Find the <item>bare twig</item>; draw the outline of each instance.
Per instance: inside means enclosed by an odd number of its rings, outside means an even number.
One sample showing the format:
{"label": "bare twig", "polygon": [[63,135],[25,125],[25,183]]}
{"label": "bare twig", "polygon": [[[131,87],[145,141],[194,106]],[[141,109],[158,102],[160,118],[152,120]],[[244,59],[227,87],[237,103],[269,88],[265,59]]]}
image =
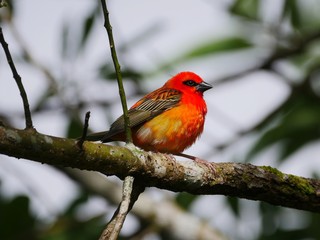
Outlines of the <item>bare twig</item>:
{"label": "bare twig", "polygon": [[131,209],[134,203],[137,199],[133,199],[135,195],[136,196],[138,197],[141,192],[142,191],[136,192],[138,194],[133,194],[134,189],[138,189],[139,188],[134,188],[134,177],[130,176],[127,176],[124,181],[123,185],[122,198],[120,205],[119,205],[117,210],[100,237],[100,240],[115,240],[117,239],[126,217],[128,213]]}
{"label": "bare twig", "polygon": [[119,64],[115,47],[114,39],[113,38],[112,27],[110,23],[109,17],[109,13],[105,0],[101,0],[104,18],[105,20],[104,25],[107,31],[111,53],[116,73],[119,91],[122,107],[123,109],[125,126],[126,140],[127,143],[132,142],[132,139],[130,125],[128,114],[128,110],[126,101],[126,97],[123,85],[121,72],[120,68],[120,64]]}
{"label": "bare twig", "polygon": [[85,122],[83,128],[83,132],[81,137],[77,143],[78,146],[81,150],[82,148],[83,142],[85,141],[87,134],[89,124],[90,112],[91,111],[88,111],[85,116]]}
{"label": "bare twig", "polygon": [[26,125],[26,129],[30,129],[34,127],[33,126],[31,114],[28,101],[27,95],[25,91],[24,87],[22,83],[21,78],[16,69],[12,58],[9,49],[8,45],[4,38],[3,31],[2,33],[2,29],[0,26],[0,41],[3,48],[9,65],[13,74],[13,78],[14,78],[18,86],[23,103],[25,116]]}
{"label": "bare twig", "polygon": [[100,237],[100,240],[114,240],[118,239],[118,236],[125,220],[126,216],[128,212],[130,201],[131,192],[132,192],[134,178],[130,176],[127,176],[123,184],[122,199],[120,205],[119,205],[117,210]]}

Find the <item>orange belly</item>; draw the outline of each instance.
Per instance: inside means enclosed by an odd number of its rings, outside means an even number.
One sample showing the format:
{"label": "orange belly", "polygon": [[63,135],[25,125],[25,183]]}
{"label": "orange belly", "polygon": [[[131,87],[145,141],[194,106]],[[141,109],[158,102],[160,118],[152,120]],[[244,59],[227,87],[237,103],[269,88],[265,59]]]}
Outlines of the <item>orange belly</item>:
{"label": "orange belly", "polygon": [[193,106],[188,104],[188,105],[176,107],[167,111],[147,122],[134,131],[133,136],[133,140],[134,144],[146,150],[167,153],[180,153],[193,144],[202,132],[203,131],[205,115],[202,110]]}

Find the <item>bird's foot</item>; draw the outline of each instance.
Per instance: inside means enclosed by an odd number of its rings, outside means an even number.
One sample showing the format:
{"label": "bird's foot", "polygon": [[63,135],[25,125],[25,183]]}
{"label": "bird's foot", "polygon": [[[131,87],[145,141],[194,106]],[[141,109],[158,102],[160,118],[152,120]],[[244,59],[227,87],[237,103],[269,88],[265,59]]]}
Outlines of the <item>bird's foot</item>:
{"label": "bird's foot", "polygon": [[192,160],[198,163],[202,164],[206,166],[214,173],[215,173],[215,169],[213,165],[209,162],[200,158],[193,156],[182,153],[177,153],[179,154],[175,154],[175,155],[187,158]]}

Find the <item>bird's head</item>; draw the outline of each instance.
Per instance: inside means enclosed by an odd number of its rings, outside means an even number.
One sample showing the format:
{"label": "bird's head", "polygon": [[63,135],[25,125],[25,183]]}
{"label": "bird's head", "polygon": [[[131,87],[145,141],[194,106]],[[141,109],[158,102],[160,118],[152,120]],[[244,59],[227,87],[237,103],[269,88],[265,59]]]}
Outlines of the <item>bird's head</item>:
{"label": "bird's head", "polygon": [[165,83],[164,87],[176,89],[185,93],[194,93],[198,94],[202,96],[204,91],[211,89],[212,87],[211,85],[202,80],[202,78],[196,74],[192,72],[180,72]]}

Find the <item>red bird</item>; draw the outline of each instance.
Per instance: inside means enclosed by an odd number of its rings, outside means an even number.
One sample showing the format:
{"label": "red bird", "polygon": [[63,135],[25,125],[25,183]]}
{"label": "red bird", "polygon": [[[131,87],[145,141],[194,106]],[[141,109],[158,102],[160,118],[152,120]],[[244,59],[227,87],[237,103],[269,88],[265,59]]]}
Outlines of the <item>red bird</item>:
{"label": "red bird", "polygon": [[[202,80],[199,76],[192,72],[181,72],[170,79],[160,88],[146,95],[132,106],[128,112],[128,114],[132,131],[133,143],[144,150],[178,155],[191,157],[181,153],[193,144],[203,131],[207,109],[206,104],[203,98],[203,92],[213,87]],[[125,141],[125,136],[124,119],[122,115],[112,124],[109,131],[95,133],[87,136],[85,140],[106,142],[117,141]],[[192,160],[200,160],[193,157]]]}

